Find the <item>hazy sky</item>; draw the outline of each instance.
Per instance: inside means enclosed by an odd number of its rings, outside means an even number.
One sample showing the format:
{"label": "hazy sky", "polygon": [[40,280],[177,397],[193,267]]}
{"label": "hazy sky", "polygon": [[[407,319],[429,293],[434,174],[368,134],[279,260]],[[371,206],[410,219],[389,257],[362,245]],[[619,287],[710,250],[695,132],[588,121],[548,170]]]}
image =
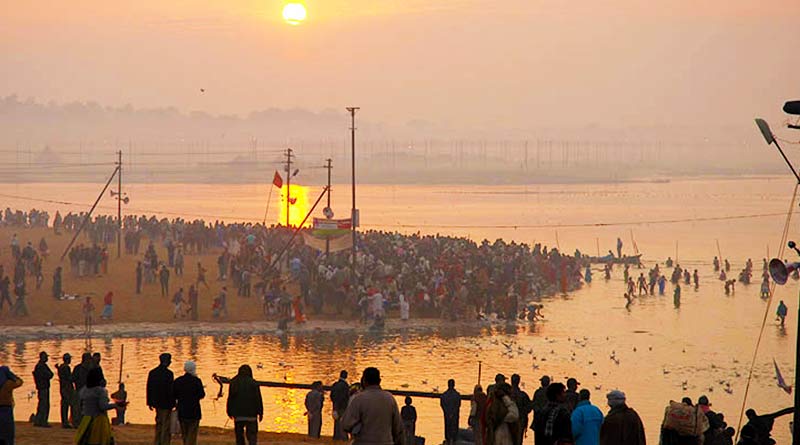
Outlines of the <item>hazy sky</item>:
{"label": "hazy sky", "polygon": [[280,15],[284,2],[273,0],[115,0],[23,1],[3,0],[0,16],[0,93],[34,97],[41,101],[91,100],[114,106],[129,103],[136,107],[175,106],[181,109],[240,114],[271,107],[321,109],[360,105],[371,119],[397,123],[418,119],[457,126],[529,128],[544,125],[625,125],[689,123],[751,125],[754,114],[780,120],[783,100],[800,96],[800,1],[796,0],[437,0],[307,0],[309,19],[296,28],[282,22]]}

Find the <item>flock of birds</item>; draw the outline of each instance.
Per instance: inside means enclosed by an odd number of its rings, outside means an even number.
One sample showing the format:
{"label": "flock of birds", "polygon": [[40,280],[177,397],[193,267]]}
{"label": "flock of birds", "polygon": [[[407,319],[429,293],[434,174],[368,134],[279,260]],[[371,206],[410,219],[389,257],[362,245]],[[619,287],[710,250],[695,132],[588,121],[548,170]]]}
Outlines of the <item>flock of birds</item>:
{"label": "flock of birds", "polygon": [[[422,349],[431,358],[430,363],[436,363],[441,359],[462,360],[468,350],[475,358],[475,367],[480,360],[487,375],[502,372],[508,376],[514,372],[522,374],[524,379],[531,380],[530,375],[525,376],[525,366],[518,363],[503,364],[503,361],[529,361],[529,371],[551,374],[557,370],[574,369],[575,377],[593,380],[595,390],[600,391],[603,387],[601,380],[614,380],[615,368],[623,365],[623,360],[647,360],[651,362],[657,358],[652,355],[654,348],[651,344],[641,349],[635,345],[628,346],[625,353],[613,348],[608,355],[610,367],[596,361],[603,356],[595,353],[601,348],[586,336],[576,337],[568,336],[566,340],[548,337],[536,340],[537,346],[532,346],[529,337],[487,337],[461,337],[455,342],[439,339],[426,339],[430,343]],[[678,367],[671,369],[666,365],[660,366],[662,374],[673,385],[685,392],[691,390],[711,393],[718,389],[727,394],[734,394],[734,381],[743,376],[737,368],[739,361],[734,358],[731,366],[720,367],[712,363],[705,366],[686,368]],[[377,360],[382,356],[387,362],[402,366],[401,359],[409,347],[399,343],[383,346],[373,346],[351,351],[349,359],[352,364],[368,361],[386,367]],[[293,365],[280,360],[277,364],[285,381],[289,381]],[[419,385],[433,393],[440,393],[440,386],[429,383],[429,379],[419,379]],[[386,386],[405,389],[418,386],[407,381]],[[419,361],[419,355],[413,354],[407,360]],[[714,383],[699,384],[691,382],[689,376],[694,380]],[[606,336],[604,344],[609,345],[615,342]],[[266,366],[259,362],[255,367],[262,371]],[[385,369],[388,375],[394,374],[391,369]],[[387,376],[386,381],[398,381]],[[467,367],[474,364],[462,363]],[[682,353],[687,353],[684,347]]]}

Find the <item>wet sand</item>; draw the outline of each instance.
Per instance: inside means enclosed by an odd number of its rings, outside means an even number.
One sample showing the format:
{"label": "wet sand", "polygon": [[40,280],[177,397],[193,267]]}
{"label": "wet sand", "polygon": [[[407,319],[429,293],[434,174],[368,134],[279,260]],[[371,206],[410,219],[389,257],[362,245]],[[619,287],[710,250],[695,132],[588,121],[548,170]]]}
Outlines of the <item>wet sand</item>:
{"label": "wet sand", "polygon": [[[285,333],[277,329],[277,323],[273,321],[253,321],[251,322],[220,323],[206,322],[142,323],[143,322],[113,323],[96,326],[92,332],[92,338],[122,338],[171,337],[232,335],[281,335]],[[86,338],[83,326],[68,325],[66,326],[0,326],[0,339],[18,341]],[[483,326],[506,324],[495,322],[448,322],[437,319],[421,319],[404,322],[394,319],[386,321],[381,333],[437,333],[443,328],[452,329],[476,330]],[[322,333],[338,334],[343,333],[361,334],[371,332],[369,324],[363,324],[356,321],[345,321],[319,320],[297,325],[291,325],[286,333],[294,335],[302,335]]]}
{"label": "wet sand", "polygon": [[[35,428],[29,423],[17,422],[16,427],[16,437],[15,444],[20,445],[40,445],[44,444],[61,445],[73,444],[75,430],[69,429],[63,429],[53,423],[53,428]],[[113,433],[117,443],[129,445],[151,445],[153,441],[154,427],[150,425],[136,425],[130,424],[123,427],[113,427]],[[275,433],[259,431],[259,443],[267,443],[277,445],[324,444],[333,444],[331,438],[311,439],[304,435],[287,433]],[[232,429],[227,429],[201,426],[199,431],[198,442],[207,445],[226,445],[234,442],[234,434]],[[180,438],[173,438],[172,443],[180,443]]]}

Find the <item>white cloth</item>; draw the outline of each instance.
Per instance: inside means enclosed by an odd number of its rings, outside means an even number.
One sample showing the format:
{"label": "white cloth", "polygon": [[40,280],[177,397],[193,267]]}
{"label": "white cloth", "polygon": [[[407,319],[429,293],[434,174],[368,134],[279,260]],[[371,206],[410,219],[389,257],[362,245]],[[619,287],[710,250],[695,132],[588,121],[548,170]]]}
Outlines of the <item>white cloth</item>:
{"label": "white cloth", "polygon": [[410,305],[403,295],[400,295],[400,316],[401,320],[408,320],[409,318]]}
{"label": "white cloth", "polygon": [[514,441],[508,424],[519,420],[519,412],[515,403],[511,400],[509,396],[504,396],[502,400],[508,411],[503,423],[500,424],[495,430],[495,445],[513,445]]}

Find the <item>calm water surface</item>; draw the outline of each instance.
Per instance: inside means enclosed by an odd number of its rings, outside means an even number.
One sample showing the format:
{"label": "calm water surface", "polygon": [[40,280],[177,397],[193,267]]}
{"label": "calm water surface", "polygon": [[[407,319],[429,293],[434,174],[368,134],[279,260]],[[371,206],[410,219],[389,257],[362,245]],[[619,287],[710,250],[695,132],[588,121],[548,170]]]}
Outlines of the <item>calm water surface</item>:
{"label": "calm water surface", "polygon": [[[438,232],[493,239],[500,238],[557,245],[570,252],[577,248],[592,254],[610,249],[618,235],[632,251],[632,237],[650,263],[677,256],[682,266],[700,270],[700,290],[684,288],[681,309],[673,308],[670,285],[667,297],[644,297],[628,310],[624,309],[622,271],[618,269],[609,283],[599,279],[578,292],[545,301],[546,320],[533,327],[445,328],[435,335],[397,334],[374,336],[322,334],[284,339],[272,337],[215,337],[94,340],[93,347],[104,354],[106,376],[117,376],[120,347],[125,344],[124,376],[132,402],[128,417],[133,422],[153,422],[144,404],[144,380],[162,351],[173,352],[176,374],[184,360],[195,359],[209,395],[203,403],[205,425],[226,425],[224,399],[214,401],[218,387],[211,382],[211,373],[233,375],[241,363],[250,363],[259,379],[302,382],[333,382],[340,369],[348,369],[354,377],[366,366],[378,366],[384,374],[385,387],[421,390],[445,389],[447,378],[455,378],[460,392],[470,392],[477,379],[478,360],[483,361],[483,386],[498,372],[521,374],[529,392],[545,372],[559,380],[574,375],[601,405],[606,391],[619,387],[628,394],[629,404],[643,416],[649,438],[654,444],[667,400],[708,395],[715,410],[724,412],[729,423],[736,424],[744,393],[749,364],[765,311],[769,312],[747,405],[766,412],[792,405],[792,398],[776,386],[772,362],[774,357],[788,380],[793,376],[798,283],[793,282],[777,291],[776,299],[784,299],[791,310],[785,331],[774,323],[774,309],[758,298],[757,286],[738,286],[734,296],[725,296],[721,283],[712,277],[711,260],[717,253],[717,240],[723,257],[729,258],[737,271],[749,256],[754,259],[758,276],[762,257],[775,254],[785,218],[780,216],[714,221],[569,228],[564,225],[685,219],[786,212],[791,194],[792,181],[764,178],[735,180],[691,180],[669,183],[516,187],[435,186],[362,186],[358,192],[364,226],[409,231]],[[260,219],[264,211],[266,186],[238,185],[149,185],[131,185],[131,209],[214,216]],[[83,349],[83,341],[0,342],[0,363],[8,363],[28,381],[18,393],[18,417],[25,417],[36,407],[30,373],[40,349],[55,357],[68,350],[74,355]],[[305,431],[304,391],[264,389],[266,429],[281,431]],[[8,187],[5,193],[90,203],[98,186],[86,184],[23,184]],[[442,422],[437,400],[415,400],[420,417],[417,429],[433,443],[442,440]],[[347,186],[335,187],[334,211],[347,213]],[[11,207],[66,208],[60,205],[5,199]],[[777,422],[774,433],[780,442],[788,439],[788,417]],[[331,432],[328,402],[323,432]],[[53,397],[52,421],[58,416],[57,398]],[[277,218],[276,202],[273,198],[270,219]],[[462,418],[465,424],[468,407],[465,403]],[[790,233],[797,233],[797,218]]]}

